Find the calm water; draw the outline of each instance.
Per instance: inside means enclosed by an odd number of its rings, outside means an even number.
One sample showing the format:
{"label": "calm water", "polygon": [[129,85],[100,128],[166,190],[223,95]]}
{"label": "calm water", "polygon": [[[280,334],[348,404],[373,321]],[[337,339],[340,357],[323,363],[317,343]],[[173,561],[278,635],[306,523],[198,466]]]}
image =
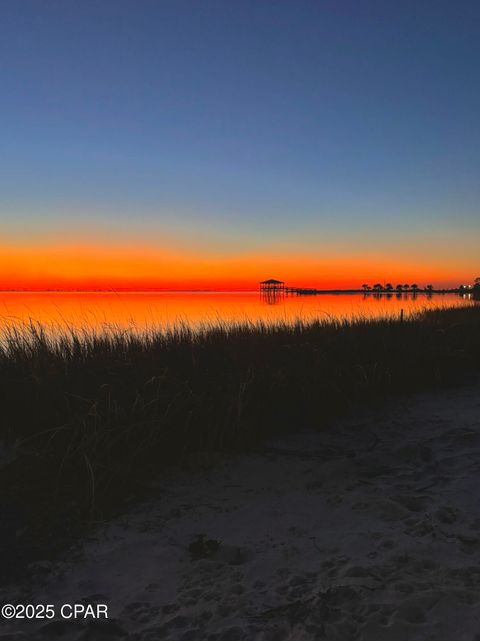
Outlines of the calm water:
{"label": "calm water", "polygon": [[56,330],[68,327],[78,329],[84,328],[98,330],[114,327],[143,329],[154,326],[163,328],[182,322],[194,327],[207,323],[247,321],[273,323],[280,321],[293,322],[297,320],[350,318],[358,316],[371,317],[399,316],[401,308],[406,313],[423,309],[459,305],[464,305],[467,301],[454,294],[432,295],[418,294],[415,298],[410,294],[380,296],[357,294],[302,296],[284,296],[274,300],[262,298],[258,292],[244,293],[205,293],[201,292],[129,293],[16,293],[0,293],[0,328],[33,320],[49,326]]}

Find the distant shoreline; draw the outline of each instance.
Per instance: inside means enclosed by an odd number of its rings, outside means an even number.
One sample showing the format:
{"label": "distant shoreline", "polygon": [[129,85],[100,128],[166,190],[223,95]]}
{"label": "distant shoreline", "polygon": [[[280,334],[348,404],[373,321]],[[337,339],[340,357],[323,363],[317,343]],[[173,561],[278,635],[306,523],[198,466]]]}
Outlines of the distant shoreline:
{"label": "distant shoreline", "polygon": [[[129,293],[200,293],[223,294],[232,293],[245,294],[249,293],[256,294],[261,293],[259,289],[160,289],[0,289],[0,293],[19,293],[23,294],[36,293],[66,293],[73,294],[96,293],[124,294]],[[366,291],[362,289],[320,289],[299,287],[297,288],[288,288],[299,290],[303,295],[346,294],[355,294],[370,295],[385,294],[390,295],[413,294],[457,294],[462,291],[458,288],[444,288],[429,290],[421,289],[396,291],[398,290],[370,290]],[[289,295],[295,295],[295,292],[285,292]]]}

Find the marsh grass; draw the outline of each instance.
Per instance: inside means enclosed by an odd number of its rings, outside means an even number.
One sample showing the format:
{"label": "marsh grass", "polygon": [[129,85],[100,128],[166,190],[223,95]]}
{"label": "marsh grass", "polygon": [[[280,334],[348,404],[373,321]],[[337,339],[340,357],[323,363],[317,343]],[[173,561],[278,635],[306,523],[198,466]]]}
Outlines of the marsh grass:
{"label": "marsh grass", "polygon": [[375,404],[395,394],[442,388],[478,376],[480,369],[480,307],[432,310],[399,320],[331,320],[308,323],[211,325],[194,330],[183,324],[165,331],[134,332],[111,328],[101,334],[67,331],[54,335],[35,323],[5,330],[0,346],[0,439],[12,456],[0,469],[3,498],[3,550],[8,553],[3,568],[18,569],[20,561],[49,556],[95,520],[111,515],[148,487],[164,466],[184,461],[194,452],[240,451],[250,448],[268,436],[307,427],[321,429],[330,418],[362,406]]}

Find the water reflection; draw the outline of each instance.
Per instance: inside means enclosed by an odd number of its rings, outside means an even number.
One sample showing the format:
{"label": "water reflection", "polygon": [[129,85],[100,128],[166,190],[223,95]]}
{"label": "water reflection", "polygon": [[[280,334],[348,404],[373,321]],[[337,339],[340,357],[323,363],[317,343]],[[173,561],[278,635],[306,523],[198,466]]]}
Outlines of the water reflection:
{"label": "water reflection", "polygon": [[263,303],[269,305],[277,305],[282,302],[285,296],[284,290],[278,290],[272,289],[270,290],[262,290],[260,293],[260,298]]}
{"label": "water reflection", "polygon": [[[428,291],[424,291],[420,292],[416,291],[407,292],[397,291],[391,291],[387,292],[383,291],[370,291],[362,293],[363,298],[367,299],[371,298],[375,300],[383,300],[381,299],[389,300],[394,297],[398,300],[416,300],[420,298],[428,299],[432,299],[435,293]],[[435,295],[444,297],[449,296],[457,296],[457,294],[437,294]]]}
{"label": "water reflection", "polygon": [[141,330],[151,326],[163,328],[182,323],[194,327],[207,324],[260,321],[264,323],[289,322],[318,319],[341,319],[357,317],[367,318],[388,316],[399,317],[401,308],[407,317],[409,312],[429,308],[463,305],[470,302],[468,293],[463,297],[453,294],[400,293],[394,292],[383,293],[371,292],[354,294],[286,295],[282,292],[271,292],[260,295],[256,292],[237,292],[221,293],[209,292],[113,293],[104,292],[90,293],[57,292],[26,293],[0,292],[0,327],[19,323],[38,322],[49,325],[57,331],[67,329],[85,329],[101,330],[111,328],[131,328]]}

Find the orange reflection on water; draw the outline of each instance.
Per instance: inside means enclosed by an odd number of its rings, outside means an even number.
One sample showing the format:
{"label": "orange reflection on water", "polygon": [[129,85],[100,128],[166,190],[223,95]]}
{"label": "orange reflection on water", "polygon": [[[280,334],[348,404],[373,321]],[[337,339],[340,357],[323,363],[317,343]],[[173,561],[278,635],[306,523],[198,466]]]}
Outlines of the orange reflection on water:
{"label": "orange reflection on water", "polygon": [[150,327],[164,328],[179,323],[185,323],[195,328],[202,324],[240,322],[244,321],[274,323],[279,321],[292,322],[299,320],[351,318],[360,316],[369,317],[399,316],[402,308],[407,316],[409,312],[429,308],[462,305],[467,301],[453,294],[436,295],[430,296],[420,293],[415,297],[405,294],[399,295],[327,294],[312,296],[282,296],[272,300],[261,297],[258,292],[217,292],[146,292],[124,293],[102,292],[2,292],[0,296],[0,327],[15,325],[33,321],[52,327],[56,332],[66,328],[98,330],[113,328],[141,330]]}

